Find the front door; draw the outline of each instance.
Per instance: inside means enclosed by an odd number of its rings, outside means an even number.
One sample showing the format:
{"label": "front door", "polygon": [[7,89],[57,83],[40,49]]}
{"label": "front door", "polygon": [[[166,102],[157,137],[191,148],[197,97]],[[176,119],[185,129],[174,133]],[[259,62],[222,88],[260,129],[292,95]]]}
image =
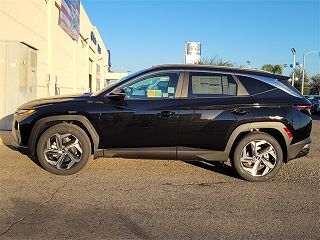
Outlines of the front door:
{"label": "front door", "polygon": [[178,125],[179,117],[178,113],[180,97],[177,88],[179,80],[179,72],[162,72],[135,79],[119,87],[125,90],[126,94],[124,101],[113,101],[113,109],[110,109],[110,104],[102,114],[101,118],[104,134],[104,148],[124,148],[129,149],[140,148],[159,148],[172,150],[172,157],[176,158],[176,148],[179,131]]}

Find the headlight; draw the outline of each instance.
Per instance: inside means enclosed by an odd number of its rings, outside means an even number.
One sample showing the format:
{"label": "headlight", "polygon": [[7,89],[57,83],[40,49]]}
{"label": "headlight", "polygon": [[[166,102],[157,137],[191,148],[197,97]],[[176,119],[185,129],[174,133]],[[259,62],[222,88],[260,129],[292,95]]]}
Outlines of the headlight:
{"label": "headlight", "polygon": [[23,110],[17,110],[15,113],[15,114],[20,116],[23,115],[29,115],[33,113],[34,112],[36,111],[33,109],[25,109]]}

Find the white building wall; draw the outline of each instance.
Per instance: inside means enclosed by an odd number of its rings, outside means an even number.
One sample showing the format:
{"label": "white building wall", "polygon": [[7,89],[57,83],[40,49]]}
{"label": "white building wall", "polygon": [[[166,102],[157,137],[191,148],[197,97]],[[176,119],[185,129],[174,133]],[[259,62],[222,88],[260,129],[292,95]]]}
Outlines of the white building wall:
{"label": "white building wall", "polygon": [[[104,81],[108,67],[108,52],[101,38],[98,30],[91,22],[82,5],[80,5],[80,37],[76,42],[58,25],[61,0],[0,0],[0,91],[0,129],[8,129],[10,120],[15,109],[26,101],[36,98],[52,96],[56,95],[55,84],[57,82],[61,95],[67,94],[88,92],[90,90],[89,81],[89,58],[92,62],[92,79],[91,90],[96,92],[96,65],[99,64],[100,68],[100,88],[104,87]],[[25,61],[26,57],[26,53],[30,54],[30,49],[37,49],[36,54],[36,64],[35,68],[26,70],[26,66]],[[101,48],[101,53],[99,54],[96,46],[91,39],[91,31],[93,31],[97,41]],[[33,86],[26,88],[24,79],[29,79],[27,83],[30,83],[30,73],[33,77],[31,82]],[[31,92],[31,88],[33,93],[26,96],[23,92]],[[23,91],[20,89],[30,89],[27,91]],[[31,46],[28,51],[28,46]]]}
{"label": "white building wall", "polygon": [[[101,82],[100,86],[103,87],[103,82],[107,71],[108,53],[98,31],[91,22],[82,5],[80,7],[80,36],[78,41],[73,41],[69,35],[58,25],[59,17],[59,9],[61,5],[61,0],[0,0],[0,41],[13,41],[24,42],[37,49],[37,76],[36,97],[54,96],[55,92],[55,80],[60,88],[60,94],[80,93],[89,91],[89,57],[93,62],[92,87],[92,91],[96,91],[96,64],[99,63],[101,70]],[[101,54],[98,53],[97,46],[93,44],[90,38],[91,31],[94,31],[97,41],[101,48]]]}
{"label": "white building wall", "polygon": [[106,77],[105,81],[104,86],[118,82],[120,80],[125,77],[129,75],[129,73],[128,72],[124,73],[114,72],[108,72],[106,73]]}

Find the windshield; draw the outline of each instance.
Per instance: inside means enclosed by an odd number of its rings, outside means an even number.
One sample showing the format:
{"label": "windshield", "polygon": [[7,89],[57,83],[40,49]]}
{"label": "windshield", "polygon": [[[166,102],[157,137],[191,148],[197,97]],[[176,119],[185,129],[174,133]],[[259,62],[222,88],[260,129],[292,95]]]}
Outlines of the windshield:
{"label": "windshield", "polygon": [[126,80],[134,77],[138,75],[144,71],[145,70],[141,70],[141,71],[136,72],[128,75],[122,78],[118,81],[103,88],[93,93],[92,96],[97,96],[111,88],[117,84],[121,82],[126,81]]}

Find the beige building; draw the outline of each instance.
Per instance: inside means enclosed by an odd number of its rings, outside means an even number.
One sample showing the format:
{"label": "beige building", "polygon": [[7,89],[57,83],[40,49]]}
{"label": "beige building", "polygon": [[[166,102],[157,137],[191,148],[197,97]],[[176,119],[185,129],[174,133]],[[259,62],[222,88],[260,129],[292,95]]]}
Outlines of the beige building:
{"label": "beige building", "polygon": [[107,72],[106,75],[105,81],[105,85],[107,85],[112,84],[129,75],[129,72],[125,73],[113,72]]}
{"label": "beige building", "polygon": [[[93,92],[105,86],[105,81],[109,66],[109,54],[97,28],[93,25],[81,3],[79,12],[80,34],[78,40],[73,40],[70,36],[59,24],[59,17],[62,1],[60,0],[0,0],[0,121],[13,113],[16,107],[24,102],[35,98],[74,93]],[[4,122],[0,123],[0,129],[4,129],[8,127],[9,121]]]}

